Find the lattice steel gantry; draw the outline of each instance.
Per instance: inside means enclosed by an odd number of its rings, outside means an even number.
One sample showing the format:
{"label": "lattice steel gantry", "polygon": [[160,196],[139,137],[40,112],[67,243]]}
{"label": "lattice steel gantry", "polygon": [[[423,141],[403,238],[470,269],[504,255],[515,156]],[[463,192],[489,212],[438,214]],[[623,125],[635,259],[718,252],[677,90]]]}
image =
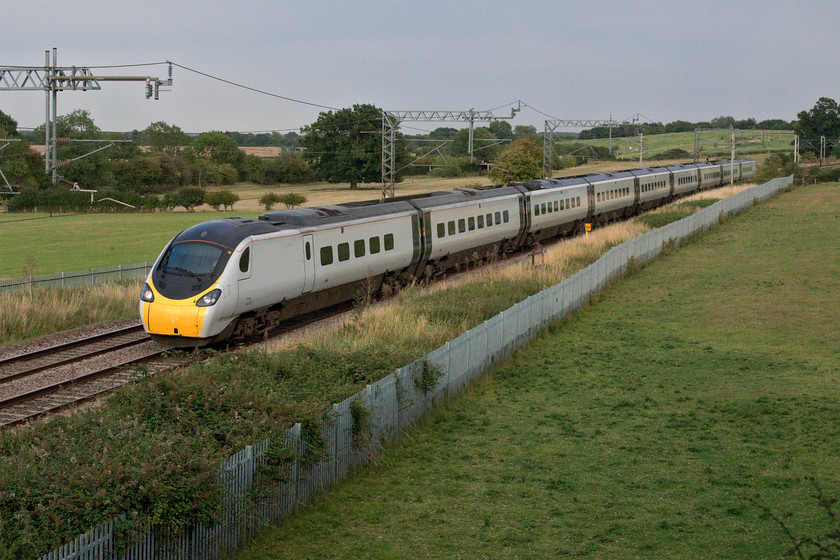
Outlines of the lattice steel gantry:
{"label": "lattice steel gantry", "polygon": [[472,109],[464,111],[382,111],[382,189],[381,200],[386,200],[390,189],[390,195],[393,199],[395,192],[396,156],[395,144],[397,131],[401,122],[406,121],[449,122],[469,122],[469,152],[471,161],[473,161],[474,145],[473,131],[475,122],[489,122],[499,120],[511,120],[521,109],[521,102],[517,102],[517,107],[512,108],[510,117],[502,117],[496,116],[490,111],[476,111]]}
{"label": "lattice steel gantry", "polygon": [[45,171],[52,174],[52,183],[58,182],[57,169],[58,165],[56,153],[57,133],[57,91],[72,90],[77,91],[100,90],[102,81],[141,81],[146,83],[146,98],[159,99],[160,86],[172,86],[172,65],[169,63],[169,74],[166,80],[150,76],[122,76],[94,75],[90,68],[73,66],[61,67],[57,66],[57,48],[52,48],[52,62],[50,62],[50,51],[45,51],[45,63],[43,67],[5,66],[0,68],[0,91],[14,91],[41,90],[46,92],[45,125]]}

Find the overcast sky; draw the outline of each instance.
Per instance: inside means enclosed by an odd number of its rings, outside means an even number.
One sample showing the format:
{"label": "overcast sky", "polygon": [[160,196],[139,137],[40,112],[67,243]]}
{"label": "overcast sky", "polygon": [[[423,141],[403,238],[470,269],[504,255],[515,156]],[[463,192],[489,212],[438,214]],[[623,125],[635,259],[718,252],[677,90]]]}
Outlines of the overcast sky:
{"label": "overcast sky", "polygon": [[[0,27],[3,31],[0,66],[43,66],[45,51],[57,47],[59,66],[99,66],[153,63],[168,60],[187,68],[281,96],[331,108],[369,102],[389,110],[496,110],[497,115],[509,115],[510,103],[521,99],[527,105],[511,124],[534,125],[541,132],[546,116],[563,119],[626,119],[638,113],[653,121],[706,120],[719,116],[792,119],[823,96],[840,99],[840,3],[836,0],[616,1],[384,1],[380,2],[253,0],[1,0]],[[316,119],[321,108],[245,90],[175,66],[173,87],[157,100],[146,100],[142,83],[103,82],[101,91],[58,93],[58,114],[88,109],[99,127],[110,132],[143,129],[156,120],[176,125],[186,132],[296,130]],[[0,109],[17,120],[21,128],[44,123],[44,93],[1,91]],[[167,65],[94,70],[103,75],[148,75],[166,77]],[[402,130],[409,133],[451,125],[436,123],[406,123]]]}

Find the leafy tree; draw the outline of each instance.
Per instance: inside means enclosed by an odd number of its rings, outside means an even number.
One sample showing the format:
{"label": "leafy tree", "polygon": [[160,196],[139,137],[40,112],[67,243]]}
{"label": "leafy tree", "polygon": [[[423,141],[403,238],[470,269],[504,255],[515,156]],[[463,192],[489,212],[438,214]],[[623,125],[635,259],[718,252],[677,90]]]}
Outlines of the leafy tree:
{"label": "leafy tree", "polygon": [[761,121],[757,124],[757,128],[761,129],[770,130],[790,130],[794,128],[793,123],[790,123],[781,119],[769,119]]}
{"label": "leafy tree", "polygon": [[496,138],[514,140],[514,134],[513,129],[509,122],[505,120],[494,121],[489,124],[487,128]]}
{"label": "leafy tree", "polygon": [[439,127],[429,133],[428,137],[431,139],[450,139],[454,137],[458,131],[454,128],[448,127]]}
{"label": "leafy tree", "polygon": [[803,140],[802,151],[810,151],[816,153],[819,149],[819,142],[820,136],[833,139],[840,137],[840,107],[835,100],[822,96],[811,110],[798,113],[798,122],[794,128]]}
{"label": "leafy tree", "polygon": [[138,134],[138,140],[143,144],[148,146],[154,151],[163,152],[169,154],[177,154],[185,145],[189,144],[189,137],[177,126],[168,124],[162,121],[158,121],[152,123],[145,129]]}
{"label": "leafy tree", "polygon": [[[473,135],[473,154],[476,159],[480,161],[493,161],[505,147],[498,143],[498,138],[486,127],[474,128]],[[469,156],[469,130],[466,128],[457,132],[450,147],[450,153],[457,156]]]}
{"label": "leafy tree", "polygon": [[[304,156],[317,172],[330,183],[350,183],[350,188],[355,189],[363,182],[377,182],[381,180],[381,110],[369,104],[357,104],[350,108],[346,108],[334,111],[322,112],[314,123],[303,128],[304,135],[300,142],[306,149]],[[395,147],[398,167],[408,159],[403,136],[399,133]]]}
{"label": "leafy tree", "polygon": [[711,128],[728,128],[733,125],[734,125],[735,121],[734,117],[730,116],[720,116],[711,120]]}
{"label": "leafy tree", "polygon": [[201,205],[204,201],[206,194],[205,190],[199,187],[186,187],[179,190],[176,195],[176,205],[182,206],[189,212],[193,212],[196,206]]}
{"label": "leafy tree", "polygon": [[193,140],[190,146],[192,156],[198,158],[208,160],[213,163],[220,164],[227,164],[233,167],[239,176],[244,175],[245,153],[241,151],[235,141],[227,135],[218,131],[213,131],[200,134],[197,138]]}
{"label": "leafy tree", "polygon": [[204,198],[204,202],[210,206],[215,210],[218,211],[221,205],[227,210],[232,209],[233,205],[241,199],[237,194],[227,190],[217,191],[207,192]]}
{"label": "leafy tree", "polygon": [[665,133],[689,132],[693,132],[696,127],[695,123],[688,122],[686,121],[679,120],[672,122],[665,125]]}
{"label": "leafy tree", "polygon": [[748,130],[757,128],[757,123],[756,119],[752,118],[746,118],[748,119],[735,121],[733,124],[734,128],[744,130]]}
{"label": "leafy tree", "polygon": [[490,179],[497,183],[508,183],[514,181],[522,181],[540,178],[542,173],[542,150],[532,139],[524,138],[513,142],[495,161],[489,172]]}
{"label": "leafy tree", "polygon": [[2,111],[0,111],[0,134],[4,138],[11,138],[17,136],[17,121]]}
{"label": "leafy tree", "polygon": [[792,174],[797,178],[803,177],[803,171],[799,165],[795,163],[791,154],[781,153],[774,153],[761,165],[757,172],[756,179],[759,182],[765,182],[777,177],[784,177]]}
{"label": "leafy tree", "polygon": [[275,193],[271,192],[263,195],[259,200],[259,204],[263,205],[266,211],[270,211],[274,205],[281,201],[281,197]]}
{"label": "leafy tree", "polygon": [[515,139],[530,138],[536,141],[538,138],[536,127],[532,125],[516,125],[513,130]]}
{"label": "leafy tree", "polygon": [[290,192],[290,193],[279,196],[279,202],[282,202],[288,209],[294,208],[303,204],[307,202],[308,198],[304,195],[297,193]]}
{"label": "leafy tree", "polygon": [[317,180],[317,175],[300,154],[288,152],[282,152],[278,157],[269,159],[266,163],[266,184],[275,183],[303,183]]}

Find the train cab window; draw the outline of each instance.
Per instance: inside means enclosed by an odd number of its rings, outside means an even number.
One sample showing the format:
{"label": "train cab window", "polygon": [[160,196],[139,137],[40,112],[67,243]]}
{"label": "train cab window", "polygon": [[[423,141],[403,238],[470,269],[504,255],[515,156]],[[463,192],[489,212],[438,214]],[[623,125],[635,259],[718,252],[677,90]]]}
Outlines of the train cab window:
{"label": "train cab window", "polygon": [[450,236],[455,234],[456,232],[455,221],[449,221],[448,224],[448,233]]}
{"label": "train cab window", "polygon": [[354,256],[357,258],[365,256],[365,243],[363,239],[354,241]]}
{"label": "train cab window", "polygon": [[483,215],[479,215],[477,218],[477,226],[480,230],[481,229],[484,227],[484,217]]}
{"label": "train cab window", "polygon": [[475,221],[474,217],[469,217],[468,220],[468,229],[471,231],[475,230]]}
{"label": "train cab window", "polygon": [[510,222],[509,221],[509,212],[510,211],[506,210],[503,213],[503,221],[506,223]]}
{"label": "train cab window", "polygon": [[445,224],[441,223],[437,223],[437,238],[441,238],[445,236]]}
{"label": "train cab window", "polygon": [[501,213],[499,212],[495,212],[495,223],[497,224],[501,223]]}
{"label": "train cab window", "polygon": [[386,234],[384,237],[384,248],[386,251],[393,250],[395,245],[394,244],[394,234]]}
{"label": "train cab window", "polygon": [[338,244],[337,248],[338,260],[341,262],[349,260],[350,254],[349,243],[346,242]]}
{"label": "train cab window", "polygon": [[462,233],[466,231],[466,222],[464,218],[458,220],[458,233]]}
{"label": "train cab window", "polygon": [[369,250],[370,254],[376,254],[380,252],[380,240],[378,236],[369,238]]}
{"label": "train cab window", "polygon": [[535,216],[539,216],[540,214],[540,206],[541,205],[537,204],[534,207],[534,214]]}
{"label": "train cab window", "polygon": [[239,267],[240,271],[244,273],[248,271],[249,267],[250,255],[250,247],[246,247],[240,257],[239,262]]}
{"label": "train cab window", "polygon": [[325,266],[333,263],[333,250],[332,246],[325,246],[320,249],[320,255],[321,265]]}
{"label": "train cab window", "polygon": [[487,227],[491,227],[493,224],[493,219],[492,214],[488,214],[490,213],[486,214],[486,221]]}

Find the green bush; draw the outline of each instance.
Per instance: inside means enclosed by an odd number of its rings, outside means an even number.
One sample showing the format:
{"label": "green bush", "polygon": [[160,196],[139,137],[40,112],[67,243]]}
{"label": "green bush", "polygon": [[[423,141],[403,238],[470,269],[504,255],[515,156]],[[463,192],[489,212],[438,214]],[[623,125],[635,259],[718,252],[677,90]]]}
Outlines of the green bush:
{"label": "green bush", "polygon": [[265,193],[259,200],[259,204],[263,205],[266,211],[270,211],[274,205],[281,201],[281,197],[275,193]]}
{"label": "green bush", "polygon": [[239,195],[227,190],[223,190],[219,191],[213,191],[206,194],[203,201],[217,211],[223,206],[227,210],[232,209],[233,205],[240,200]]}
{"label": "green bush", "polygon": [[308,199],[305,195],[289,192],[291,193],[285,194],[280,196],[278,201],[284,204],[288,208],[294,208],[301,205],[306,203]]}
{"label": "green bush", "polygon": [[185,187],[178,191],[175,197],[176,205],[178,206],[182,206],[188,211],[193,212],[196,206],[201,205],[204,201],[206,194],[205,190],[199,187]]}

